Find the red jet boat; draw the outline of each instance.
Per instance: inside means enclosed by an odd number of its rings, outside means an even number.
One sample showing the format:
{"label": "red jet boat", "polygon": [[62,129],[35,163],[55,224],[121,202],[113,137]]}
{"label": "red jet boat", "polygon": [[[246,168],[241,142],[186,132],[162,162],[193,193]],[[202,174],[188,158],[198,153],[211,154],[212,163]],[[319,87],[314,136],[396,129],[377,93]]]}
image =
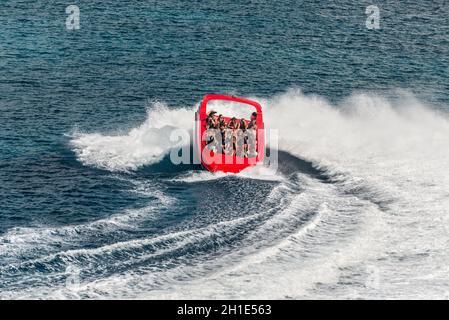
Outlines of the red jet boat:
{"label": "red jet boat", "polygon": [[[214,172],[220,171],[224,172],[237,173],[248,167],[263,162],[265,152],[263,115],[261,106],[258,102],[243,98],[218,94],[207,94],[203,99],[199,106],[199,110],[195,113],[196,133],[196,141],[195,146],[198,158],[201,162],[202,166],[209,171]],[[252,138],[249,143],[245,145],[247,151],[239,154],[235,151],[235,138],[233,138],[232,147],[222,148],[220,143],[217,148],[211,148],[207,136],[210,136],[206,122],[212,110],[208,110],[208,104],[213,101],[220,103],[220,101],[227,103],[231,102],[234,105],[238,105],[239,108],[247,108],[248,117],[243,119],[247,124],[251,123],[249,119],[253,120],[253,129],[255,121],[257,130],[251,131]],[[234,115],[230,114],[223,114],[223,121],[228,124]],[[235,135],[235,130],[231,130],[232,134]],[[217,128],[215,132],[220,132]],[[233,148],[234,150],[227,150]],[[250,130],[245,133],[246,135]]]}

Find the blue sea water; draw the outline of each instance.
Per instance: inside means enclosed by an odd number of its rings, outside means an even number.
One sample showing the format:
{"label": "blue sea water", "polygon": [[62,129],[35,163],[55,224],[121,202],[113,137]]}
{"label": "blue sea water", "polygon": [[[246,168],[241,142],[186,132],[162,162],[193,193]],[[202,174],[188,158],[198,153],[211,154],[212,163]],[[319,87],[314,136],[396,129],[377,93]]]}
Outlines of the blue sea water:
{"label": "blue sea water", "polygon": [[[446,219],[449,199],[447,170],[449,143],[447,112],[449,104],[449,4],[445,1],[362,1],[356,4],[350,1],[138,1],[5,1],[0,6],[0,298],[176,298],[180,297],[269,298],[421,298],[446,297],[449,287]],[[169,161],[164,130],[188,126],[203,95],[214,92],[260,99],[266,111],[266,126],[280,130],[279,166],[269,179],[259,172],[234,176],[209,174],[197,166],[175,166]],[[71,3],[80,8],[80,30],[66,30],[66,8]],[[380,8],[380,29],[367,29],[365,7],[375,4]]]}

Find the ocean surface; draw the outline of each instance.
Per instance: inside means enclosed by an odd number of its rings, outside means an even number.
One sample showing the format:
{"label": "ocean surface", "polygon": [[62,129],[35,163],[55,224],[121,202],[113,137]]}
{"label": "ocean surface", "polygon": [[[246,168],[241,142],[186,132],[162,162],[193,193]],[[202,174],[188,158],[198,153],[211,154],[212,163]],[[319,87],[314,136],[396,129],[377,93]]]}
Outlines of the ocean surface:
{"label": "ocean surface", "polygon": [[[0,7],[0,299],[221,298],[316,299],[449,298],[449,3],[445,1],[292,1],[230,0],[210,1],[38,1],[4,0]],[[279,144],[267,146],[279,155],[276,169],[261,165],[236,175],[212,174],[195,165],[174,165],[170,160],[169,134],[175,129],[191,130],[196,107],[206,93],[232,94],[255,99],[263,104],[266,128],[278,130]],[[67,4],[77,5],[80,10],[80,30],[66,30]],[[380,29],[367,29],[365,8],[376,4],[380,11]]]}

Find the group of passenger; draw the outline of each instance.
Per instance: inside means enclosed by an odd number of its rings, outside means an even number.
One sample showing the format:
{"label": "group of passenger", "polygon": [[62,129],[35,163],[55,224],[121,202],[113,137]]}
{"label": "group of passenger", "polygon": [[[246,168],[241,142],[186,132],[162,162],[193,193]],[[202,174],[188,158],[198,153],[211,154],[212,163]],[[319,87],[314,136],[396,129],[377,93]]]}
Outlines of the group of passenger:
{"label": "group of passenger", "polygon": [[257,155],[256,148],[256,140],[257,126],[256,122],[257,116],[257,112],[253,112],[249,121],[244,119],[238,119],[233,117],[227,122],[221,113],[218,117],[216,111],[211,111],[207,114],[206,123],[206,142],[209,149],[219,153],[223,153],[227,155],[243,157],[254,157]]}

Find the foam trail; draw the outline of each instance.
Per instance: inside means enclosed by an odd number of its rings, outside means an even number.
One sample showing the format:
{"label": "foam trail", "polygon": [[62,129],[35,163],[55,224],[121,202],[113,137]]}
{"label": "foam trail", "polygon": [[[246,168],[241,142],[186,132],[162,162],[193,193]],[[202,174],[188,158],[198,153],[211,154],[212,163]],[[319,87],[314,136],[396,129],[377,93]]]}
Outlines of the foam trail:
{"label": "foam trail", "polygon": [[[303,95],[293,90],[264,102],[267,128],[279,129],[279,148],[313,163],[329,175],[335,187],[330,189],[320,184],[307,185],[304,192],[313,194],[310,200],[323,202],[320,219],[308,230],[300,230],[271,249],[264,249],[255,255],[245,255],[239,264],[232,267],[239,272],[228,271],[182,284],[174,289],[158,293],[169,298],[189,297],[242,298],[421,298],[447,298],[447,275],[449,231],[449,218],[447,209],[449,205],[449,175],[446,167],[449,162],[449,124],[447,116],[429,108],[409,95],[400,95],[396,102],[377,95],[359,94],[353,95],[336,107],[321,97]],[[297,204],[301,206],[308,203],[299,193]],[[278,223],[280,215],[276,214],[271,223]],[[372,271],[379,279],[372,281]]]}
{"label": "foam trail", "polygon": [[[319,292],[324,297],[414,297],[445,297],[445,291],[437,288],[431,280],[424,284],[419,279],[424,271],[432,279],[441,274],[440,270],[449,262],[445,243],[449,242],[448,218],[449,196],[449,175],[446,167],[449,162],[449,122],[447,116],[434,110],[407,94],[399,94],[395,101],[380,96],[367,94],[355,94],[336,106],[319,97],[302,95],[299,91],[291,91],[267,101],[267,122],[270,127],[279,129],[279,148],[312,162],[326,171],[343,192],[353,194],[378,205],[380,210],[367,210],[371,214],[365,217],[363,225],[364,233],[354,240],[353,246],[366,248],[355,255],[350,251],[339,255],[347,274],[340,271],[329,285],[338,288],[332,291]],[[339,277],[352,277],[350,272],[364,274],[367,265],[382,273],[383,280],[374,288],[366,285],[364,275],[354,280],[355,286],[365,286],[365,290],[337,284]],[[328,265],[332,254],[316,263],[314,269],[317,274],[325,274],[324,266]],[[290,276],[299,281],[305,281],[298,273],[291,272]],[[319,271],[316,266],[323,266],[323,272]]]}
{"label": "foam trail", "polygon": [[[282,241],[260,248],[240,248],[223,258],[232,269],[223,271],[217,276],[190,278],[174,287],[170,286],[147,295],[151,297],[178,297],[196,292],[198,297],[236,298],[235,292],[240,292],[239,297],[282,298],[286,297],[305,298],[315,297],[330,298],[393,298],[445,297],[446,288],[440,286],[441,280],[447,281],[445,274],[449,260],[447,252],[449,218],[447,209],[449,205],[449,175],[446,167],[449,162],[449,122],[447,116],[439,113],[407,94],[399,94],[395,100],[372,94],[355,94],[336,106],[319,96],[306,96],[296,89],[268,99],[255,98],[264,106],[266,128],[279,130],[279,149],[311,163],[325,172],[331,183],[295,181],[281,182],[280,191],[288,184],[299,183],[293,190],[298,193],[291,206],[282,212],[274,214],[260,230],[254,230],[256,239],[277,231],[279,225],[288,226],[305,208],[317,210],[318,218]],[[128,143],[139,136],[134,131],[157,136],[171,118],[193,118],[193,110],[182,109],[169,112],[169,120],[163,124],[142,126],[116,139],[122,148],[109,157],[106,144],[100,147],[86,134],[82,143],[74,139],[80,160],[87,164],[103,165],[109,169],[132,169],[159,159],[149,160],[142,156],[138,162],[132,149],[141,143]],[[121,295],[138,296],[136,288],[131,287],[136,278],[132,275],[130,280],[104,279],[104,290],[110,292],[122,287]],[[203,181],[223,178],[226,174],[187,173],[179,179],[185,182]],[[367,266],[381,271],[382,279],[374,288],[367,283]],[[194,274],[199,265],[184,266],[180,274],[189,273]],[[147,297],[146,290],[152,287],[142,283],[142,296]],[[240,175],[257,179],[257,175],[244,172]],[[274,195],[276,201],[282,201],[283,192]],[[171,123],[170,128],[183,127],[182,123]],[[242,293],[242,283],[247,285]],[[106,141],[108,137],[99,136]],[[164,149],[159,156],[168,150]]]}
{"label": "foam trail", "polygon": [[201,171],[198,172],[192,171],[182,175],[181,176],[170,180],[176,182],[186,182],[188,183],[209,181],[231,176],[236,177],[259,180],[270,181],[283,181],[284,177],[275,170],[267,166],[263,165],[259,165],[250,167],[236,174],[232,173],[215,172]]}
{"label": "foam trail", "polygon": [[138,127],[133,129],[124,135],[107,135],[99,133],[76,133],[71,141],[73,147],[78,159],[85,164],[113,171],[119,171],[134,170],[144,165],[152,164],[161,160],[177,143],[170,140],[170,136],[174,129],[181,129],[192,131],[193,125],[193,108],[170,109],[165,105],[158,103],[148,109],[146,121]]}
{"label": "foam trail", "polygon": [[435,151],[447,157],[447,152],[441,150],[448,142],[449,125],[447,118],[426,107],[421,103],[409,96],[404,96],[398,102],[394,103],[380,96],[361,94],[352,96],[337,107],[332,106],[327,100],[316,96],[308,97],[303,95],[298,91],[292,91],[267,101],[266,114],[268,128],[279,129],[282,148],[295,154],[312,158],[320,163],[336,161],[340,163],[354,158],[358,164],[371,157],[378,156],[383,158],[402,157],[413,154],[417,157],[427,156]]}

